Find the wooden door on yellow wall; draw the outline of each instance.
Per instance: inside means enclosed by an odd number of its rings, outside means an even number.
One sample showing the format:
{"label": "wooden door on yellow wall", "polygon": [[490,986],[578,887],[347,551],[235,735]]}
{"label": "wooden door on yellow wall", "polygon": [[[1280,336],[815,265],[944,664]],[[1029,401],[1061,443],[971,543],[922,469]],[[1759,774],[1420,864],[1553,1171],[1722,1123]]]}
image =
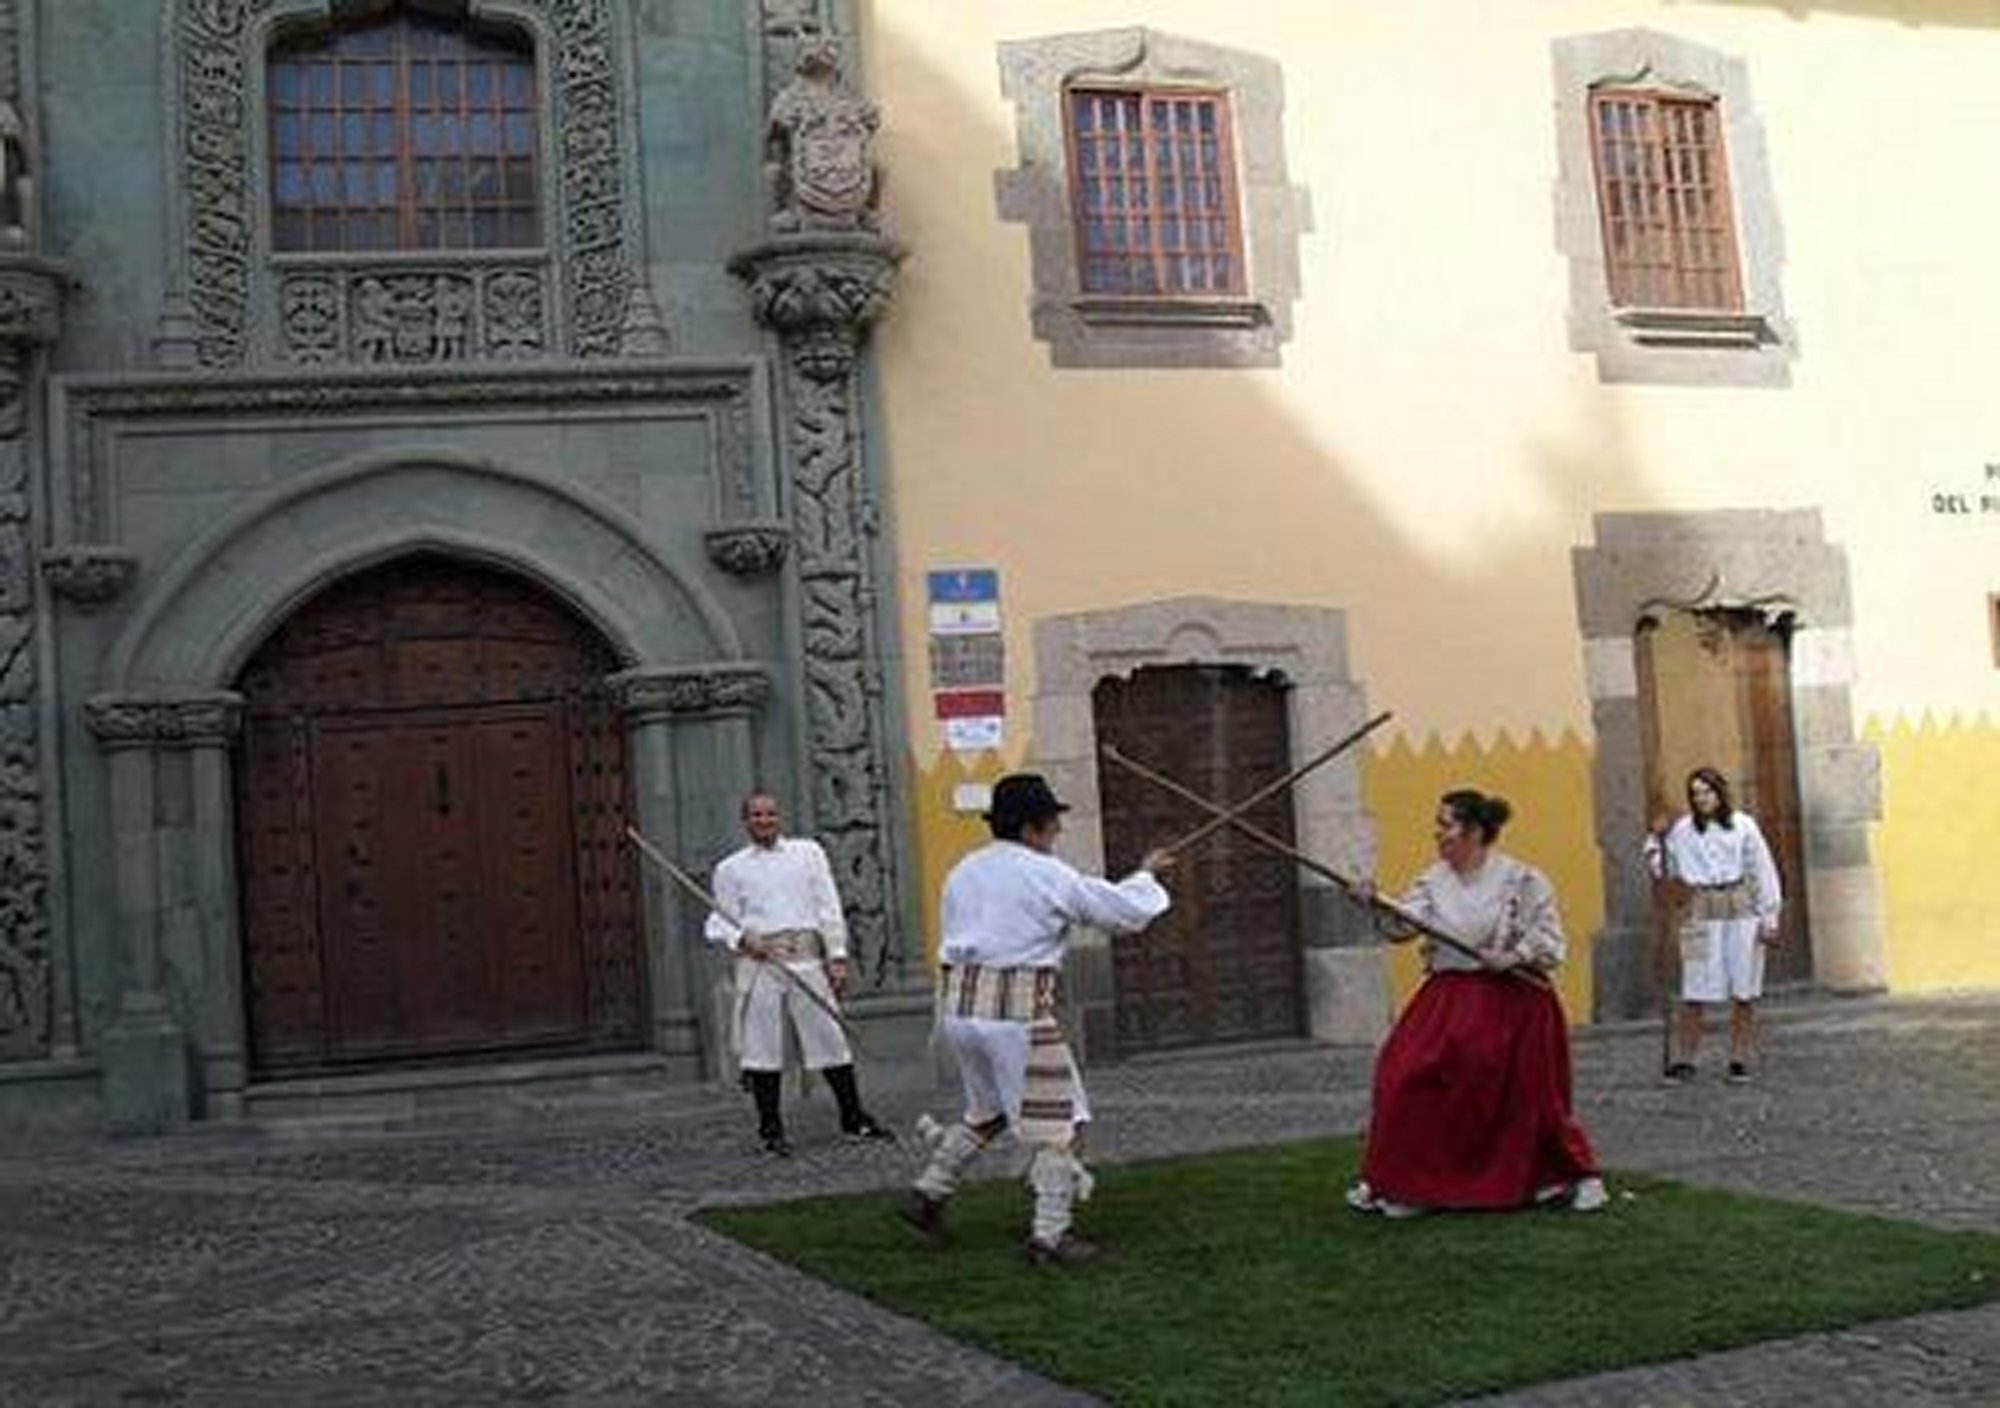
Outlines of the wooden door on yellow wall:
{"label": "wooden door on yellow wall", "polygon": [[1713,766],[1729,779],[1735,804],[1754,816],[1770,843],[1784,890],[1784,942],[1767,953],[1766,985],[1808,982],[1812,973],[1796,751],[1790,703],[1790,623],[1751,609],[1672,611],[1639,630],[1636,643],[1649,812],[1686,810],[1685,779],[1696,766]]}
{"label": "wooden door on yellow wall", "polygon": [[[1117,1043],[1120,1054],[1299,1035],[1304,1025],[1295,868],[1290,861],[1226,828],[1183,855],[1169,881],[1174,907],[1141,935],[1113,939]],[[1285,685],[1241,667],[1185,665],[1139,668],[1130,679],[1105,679],[1093,691],[1094,718],[1099,740],[1166,773],[1206,797],[1225,803],[1286,772],[1291,765]],[[1105,861],[1110,874],[1126,874],[1147,849],[1192,830],[1207,818],[1198,808],[1119,768],[1099,769]],[[1246,820],[1289,843],[1292,837],[1292,796],[1285,792],[1250,811]]]}

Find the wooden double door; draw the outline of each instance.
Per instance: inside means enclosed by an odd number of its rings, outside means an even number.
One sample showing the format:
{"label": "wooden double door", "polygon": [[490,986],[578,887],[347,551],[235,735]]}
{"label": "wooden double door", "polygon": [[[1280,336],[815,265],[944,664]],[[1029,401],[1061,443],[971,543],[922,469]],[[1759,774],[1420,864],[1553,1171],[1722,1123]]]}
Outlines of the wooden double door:
{"label": "wooden double door", "polygon": [[[1174,907],[1139,936],[1114,938],[1115,1025],[1121,1054],[1299,1035],[1303,1029],[1297,871],[1292,862],[1225,828],[1183,855],[1169,881]],[[1241,667],[1188,666],[1139,668],[1129,679],[1106,679],[1094,689],[1093,706],[1098,738],[1219,804],[1245,795],[1292,767],[1285,686]],[[1107,872],[1125,874],[1150,847],[1184,834],[1207,819],[1207,813],[1108,763],[1098,770]],[[1253,810],[1246,819],[1288,843],[1293,839],[1292,798],[1288,791]]]}
{"label": "wooden double door", "polygon": [[259,651],[240,680],[248,710],[236,768],[246,1002],[253,1071],[268,1074],[342,1065],[541,1048],[599,1048],[633,1044],[640,1037],[643,991],[634,871],[622,837],[627,811],[623,736],[601,682],[616,665],[604,643],[556,601],[514,577],[442,558],[413,558],[347,579],[308,603]]}

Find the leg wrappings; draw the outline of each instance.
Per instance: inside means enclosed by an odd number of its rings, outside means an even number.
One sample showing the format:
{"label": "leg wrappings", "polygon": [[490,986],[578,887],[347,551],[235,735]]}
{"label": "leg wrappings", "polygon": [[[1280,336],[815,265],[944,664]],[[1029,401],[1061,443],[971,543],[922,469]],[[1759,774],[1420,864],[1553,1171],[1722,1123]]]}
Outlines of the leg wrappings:
{"label": "leg wrappings", "polygon": [[961,1121],[944,1126],[924,1115],[917,1124],[918,1137],[930,1148],[928,1163],[914,1185],[918,1191],[931,1198],[942,1199],[950,1197],[955,1190],[965,1169],[984,1150],[989,1140]]}
{"label": "leg wrappings", "polygon": [[1049,1247],[1058,1243],[1071,1226],[1074,1203],[1089,1200],[1094,1184],[1093,1178],[1071,1150],[1044,1145],[1038,1148],[1029,1167],[1028,1180],[1034,1194],[1033,1238]]}

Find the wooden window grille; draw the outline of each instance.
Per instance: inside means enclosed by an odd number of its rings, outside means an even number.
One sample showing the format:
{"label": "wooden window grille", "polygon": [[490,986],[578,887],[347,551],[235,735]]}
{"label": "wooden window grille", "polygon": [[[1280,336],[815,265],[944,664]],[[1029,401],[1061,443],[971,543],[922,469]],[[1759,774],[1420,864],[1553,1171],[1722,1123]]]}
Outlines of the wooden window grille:
{"label": "wooden window grille", "polygon": [[1591,94],[1591,128],[1598,203],[1611,302],[1618,307],[1741,311],[1741,278],[1719,103],[1715,99],[1633,90],[1599,90]]}
{"label": "wooden window grille", "polygon": [[524,40],[399,12],[381,22],[275,48],[267,64],[274,249],[286,252],[341,252],[534,247],[540,245],[539,89],[532,49]]}
{"label": "wooden window grille", "polygon": [[1106,296],[1184,298],[1244,297],[1247,287],[1229,106],[1223,94],[1188,90],[1090,87],[1069,89],[1067,108],[1071,192],[1082,292]]}

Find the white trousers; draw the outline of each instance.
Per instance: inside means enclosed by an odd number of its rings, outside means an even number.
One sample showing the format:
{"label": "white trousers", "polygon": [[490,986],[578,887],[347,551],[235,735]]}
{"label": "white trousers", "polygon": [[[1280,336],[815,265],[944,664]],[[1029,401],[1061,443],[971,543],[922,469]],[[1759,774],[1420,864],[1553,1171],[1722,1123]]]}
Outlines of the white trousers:
{"label": "white trousers", "polygon": [[[1030,1047],[1030,1029],[1026,1023],[967,1017],[945,1017],[939,1023],[938,1036],[958,1064],[965,1102],[964,1121],[971,1125],[983,1125],[1004,1114],[1012,1125],[1020,1119]],[[1084,1124],[1091,1118],[1086,1096],[1072,1060],[1072,1076],[1075,1094],[1074,1124]]]}
{"label": "white trousers", "polygon": [[1765,958],[1764,945],[1758,941],[1759,919],[1754,915],[1737,918],[1693,921],[1681,929],[1682,999],[1687,1002],[1718,1003],[1726,1000],[1751,1001],[1762,997]]}
{"label": "white trousers", "polygon": [[[777,963],[740,958],[735,961],[736,1010],[735,1033],[740,1069],[752,1071],[778,1071],[784,1067],[784,1032],[788,1021],[796,1031],[804,1067],[815,1070],[850,1064],[853,1058],[848,1042],[836,1021],[789,982]],[[829,1008],[837,1005],[823,966],[817,961],[783,964],[784,970],[815,993]]]}

